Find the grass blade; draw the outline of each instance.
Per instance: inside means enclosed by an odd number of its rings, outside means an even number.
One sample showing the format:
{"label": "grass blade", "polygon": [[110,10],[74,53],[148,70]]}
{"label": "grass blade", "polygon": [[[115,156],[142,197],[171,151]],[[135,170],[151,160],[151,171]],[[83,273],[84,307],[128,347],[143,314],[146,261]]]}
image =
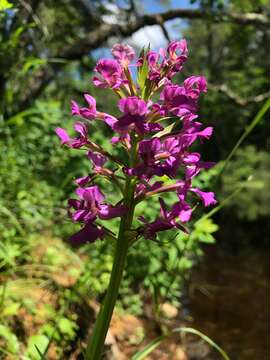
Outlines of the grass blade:
{"label": "grass blade", "polygon": [[153,351],[166,339],[167,339],[175,333],[190,333],[198,336],[206,342],[220,354],[224,360],[230,360],[229,356],[227,355],[225,351],[220,348],[217,344],[206,335],[199,331],[193,328],[189,327],[180,327],[182,328],[177,328],[173,330],[167,335],[161,336],[155,339],[151,342],[143,349],[138,352],[132,356],[131,360],[142,360]]}
{"label": "grass blade", "polygon": [[225,353],[225,351],[220,348],[217,344],[206,335],[199,331],[193,328],[189,327],[181,327],[183,328],[178,328],[173,330],[173,332],[177,332],[190,333],[198,336],[206,342],[213,348],[219,352],[223,359],[226,360],[230,360],[229,356]]}
{"label": "grass blade", "polygon": [[26,236],[26,234],[20,223],[17,219],[15,215],[7,208],[4,205],[0,204],[0,213],[1,213],[7,216],[20,234],[22,236]]}
{"label": "grass blade", "polygon": [[142,360],[159,346],[164,339],[166,339],[166,336],[160,336],[152,341],[143,349],[138,352],[134,355],[132,356],[131,360]]}
{"label": "grass blade", "polygon": [[37,350],[37,351],[39,355],[41,360],[45,360],[45,358],[42,353],[39,349],[37,345],[34,345],[36,350]]}

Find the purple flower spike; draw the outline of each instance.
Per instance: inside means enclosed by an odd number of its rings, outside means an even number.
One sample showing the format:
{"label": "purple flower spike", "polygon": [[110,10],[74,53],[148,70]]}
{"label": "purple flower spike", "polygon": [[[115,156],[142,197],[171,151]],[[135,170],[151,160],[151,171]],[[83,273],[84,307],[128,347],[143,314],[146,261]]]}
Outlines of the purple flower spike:
{"label": "purple flower spike", "polygon": [[[87,105],[80,107],[75,101],[71,101],[71,115],[83,117],[88,120],[95,119],[101,120],[109,126],[108,132],[114,132],[110,138],[112,150],[104,149],[88,139],[88,128],[83,122],[74,123],[74,129],[78,134],[76,138],[71,138],[65,129],[57,128],[56,132],[62,144],[75,149],[85,146],[88,158],[92,165],[91,174],[75,179],[77,199],[68,199],[68,215],[73,221],[82,224],[82,228],[70,238],[73,244],[81,244],[105,238],[107,230],[100,222],[127,215],[128,220],[121,223],[125,225],[130,224],[128,231],[134,227],[128,218],[134,214],[126,214],[133,206],[156,194],[162,196],[168,192],[173,192],[178,200],[169,209],[160,198],[160,214],[150,221],[140,215],[139,219],[143,224],[134,234],[154,240],[159,232],[172,229],[178,229],[184,232],[188,232],[184,225],[190,221],[195,203],[199,198],[205,207],[217,204],[213,191],[206,192],[195,187],[196,176],[203,170],[211,168],[215,163],[202,161],[202,155],[191,148],[194,143],[207,140],[211,137],[213,130],[211,126],[205,126],[197,120],[200,94],[207,92],[207,83],[204,76],[190,76],[181,84],[172,83],[173,76],[181,70],[187,58],[188,52],[186,40],[172,41],[165,49],[142,51],[140,59],[136,58],[134,49],[127,44],[115,44],[111,51],[113,58],[99,59],[94,70],[97,74],[92,81],[97,87],[111,89],[118,98],[119,116],[104,113],[97,110],[95,98],[88,94],[83,94]],[[99,186],[94,183],[96,179],[103,185],[102,177],[109,181],[121,196],[115,206],[107,202],[105,195]],[[136,75],[128,70],[130,66],[137,66],[137,79],[132,78]],[[162,125],[167,122],[169,126],[164,130]],[[195,199],[189,205],[189,198]],[[129,191],[124,190],[131,184]],[[160,93],[159,99],[154,101]]]}

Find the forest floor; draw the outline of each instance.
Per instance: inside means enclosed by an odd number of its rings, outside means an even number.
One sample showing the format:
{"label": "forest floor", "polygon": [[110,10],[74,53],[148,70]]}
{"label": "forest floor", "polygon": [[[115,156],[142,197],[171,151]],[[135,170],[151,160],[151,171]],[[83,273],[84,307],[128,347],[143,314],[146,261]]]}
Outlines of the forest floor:
{"label": "forest floor", "polygon": [[[34,245],[27,261],[20,264],[10,272],[0,274],[0,281],[4,284],[1,302],[2,312],[0,335],[0,359],[7,360],[13,360],[30,359],[39,360],[35,347],[37,340],[40,347],[46,349],[46,342],[51,338],[46,358],[48,360],[81,360],[87,337],[91,334],[91,326],[94,322],[100,305],[93,300],[78,298],[74,287],[81,272],[74,272],[79,265],[78,261],[84,261],[73,254],[60,239],[54,238],[49,239],[45,236],[34,240]],[[153,305],[150,300],[144,306],[142,316],[136,316],[115,311],[106,341],[104,360],[126,360],[131,359],[132,355],[160,336],[182,326],[193,326],[183,316],[178,309],[169,303],[165,303],[160,306],[160,312],[158,318],[154,313]],[[145,360],[210,360],[208,346],[195,336],[176,333],[165,339]],[[58,355],[64,347],[64,354]],[[62,318],[58,320],[59,312]]]}

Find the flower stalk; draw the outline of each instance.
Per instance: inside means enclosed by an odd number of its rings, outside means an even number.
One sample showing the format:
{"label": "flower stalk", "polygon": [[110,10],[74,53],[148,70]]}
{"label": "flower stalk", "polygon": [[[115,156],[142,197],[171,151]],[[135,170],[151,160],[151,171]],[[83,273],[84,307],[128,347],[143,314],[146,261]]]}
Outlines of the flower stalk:
{"label": "flower stalk", "polygon": [[127,255],[130,241],[128,234],[128,232],[132,224],[134,211],[134,206],[133,202],[134,194],[134,187],[131,186],[129,179],[126,180],[126,204],[129,209],[128,213],[121,219],[119,233],[115,249],[112,271],[111,274],[108,289],[103,303],[101,307],[90,339],[88,343],[85,355],[85,360],[97,360],[101,359],[104,344],[113,312],[118,295],[121,282],[124,270]]}

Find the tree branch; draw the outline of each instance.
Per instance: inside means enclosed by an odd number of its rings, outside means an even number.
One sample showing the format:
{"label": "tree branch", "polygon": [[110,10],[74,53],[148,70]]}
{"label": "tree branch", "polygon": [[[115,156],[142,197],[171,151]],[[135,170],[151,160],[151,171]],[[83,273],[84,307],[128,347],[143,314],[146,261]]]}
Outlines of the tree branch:
{"label": "tree branch", "polygon": [[270,91],[264,92],[266,93],[259,94],[255,96],[252,96],[244,98],[236,94],[224,84],[219,85],[209,84],[208,85],[209,89],[212,90],[220,92],[224,94],[239,106],[246,106],[252,103],[258,103],[270,98]]}
{"label": "tree branch", "polygon": [[[194,20],[198,19],[216,22],[232,22],[241,25],[250,25],[262,27],[270,27],[270,17],[265,14],[259,13],[240,13],[221,11],[223,12],[211,12],[200,9],[175,9],[170,11],[154,14],[147,14],[133,18],[127,23],[118,23],[110,24],[104,23],[98,26],[93,30],[89,31],[83,38],[78,39],[75,43],[64,46],[54,57],[61,58],[68,60],[79,60],[81,57],[98,48],[108,40],[111,36],[119,36],[128,37],[141,28],[147,26],[164,24],[167,21],[179,18]],[[33,82],[35,85],[28,93],[26,98],[18,106],[18,112],[22,111],[33,103],[33,102],[41,93],[54,77],[50,69],[43,69],[43,74],[38,74],[37,79]],[[233,99],[240,105],[245,104],[246,100],[241,99],[236,96],[230,96],[231,92],[224,87],[218,91],[227,92],[227,95]],[[56,74],[60,70],[61,66],[54,66],[52,71]]]}
{"label": "tree branch", "polygon": [[74,44],[63,48],[59,57],[72,60],[77,59],[86,54],[91,50],[96,49],[110,37],[119,35],[120,34],[124,37],[128,37],[141,28],[145,26],[158,25],[161,23],[178,18],[195,20],[193,19],[199,19],[203,20],[207,19],[217,23],[222,22],[232,22],[241,25],[250,25],[266,27],[270,27],[270,17],[264,14],[258,13],[250,13],[220,12],[210,12],[199,9],[176,9],[174,10],[170,10],[166,12],[154,14],[146,14],[138,17],[128,24],[102,24],[94,30],[89,32],[84,38],[80,39]]}

